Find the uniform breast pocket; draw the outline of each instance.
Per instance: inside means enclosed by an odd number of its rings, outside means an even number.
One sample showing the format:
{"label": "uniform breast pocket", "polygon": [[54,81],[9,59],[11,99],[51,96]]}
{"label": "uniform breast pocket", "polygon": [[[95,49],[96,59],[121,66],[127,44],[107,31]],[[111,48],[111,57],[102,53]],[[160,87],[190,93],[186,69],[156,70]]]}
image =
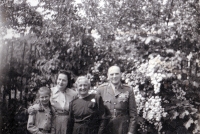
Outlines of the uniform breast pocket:
{"label": "uniform breast pocket", "polygon": [[109,100],[104,100],[104,106],[108,108],[109,110],[110,108],[111,101]]}
{"label": "uniform breast pocket", "polygon": [[124,102],[128,102],[129,94],[129,92],[126,92],[119,94],[118,101],[119,103]]}
{"label": "uniform breast pocket", "polygon": [[119,103],[128,102],[128,98],[125,98],[119,97],[118,100]]}
{"label": "uniform breast pocket", "polygon": [[125,98],[121,99],[118,99],[118,107],[121,109],[127,109],[129,105],[128,104],[128,98],[123,99]]}
{"label": "uniform breast pocket", "polygon": [[122,95],[121,93],[117,99],[120,106],[120,108],[125,109],[128,107],[128,101],[129,97],[127,93],[122,93]]}
{"label": "uniform breast pocket", "polygon": [[122,109],[124,108],[122,107],[127,108],[128,104],[128,97],[120,97],[116,100],[118,100],[118,103]]}

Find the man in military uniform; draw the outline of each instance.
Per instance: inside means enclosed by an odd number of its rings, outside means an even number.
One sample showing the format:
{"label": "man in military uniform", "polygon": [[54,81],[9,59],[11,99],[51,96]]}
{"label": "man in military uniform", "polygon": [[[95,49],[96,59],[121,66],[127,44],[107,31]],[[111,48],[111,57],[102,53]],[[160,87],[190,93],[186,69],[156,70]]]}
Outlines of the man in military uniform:
{"label": "man in military uniform", "polygon": [[121,72],[119,67],[117,66],[111,66],[108,71],[108,78],[109,82],[101,85],[102,86],[99,86],[97,90],[97,94],[101,95],[103,99],[106,111],[107,117],[106,116],[107,124],[105,130],[105,134],[135,134],[136,132],[136,128],[137,122],[136,124],[137,116],[137,109],[136,105],[135,98],[132,88],[130,86],[124,85],[121,82]]}

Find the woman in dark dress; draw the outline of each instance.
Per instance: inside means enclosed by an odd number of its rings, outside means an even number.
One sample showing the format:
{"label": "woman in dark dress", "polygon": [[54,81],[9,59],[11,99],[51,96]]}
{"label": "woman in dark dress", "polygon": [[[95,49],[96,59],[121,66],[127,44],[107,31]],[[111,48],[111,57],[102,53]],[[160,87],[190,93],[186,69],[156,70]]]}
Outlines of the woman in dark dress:
{"label": "woman in dark dress", "polygon": [[104,108],[103,102],[101,97],[95,94],[89,94],[88,92],[90,88],[90,83],[86,76],[81,76],[79,77],[78,77],[75,84],[78,95],[78,97],[71,102],[69,112],[70,110],[69,119],[69,124],[68,128],[70,128],[68,133],[71,134],[103,134],[103,132],[105,124],[104,117],[105,117]]}

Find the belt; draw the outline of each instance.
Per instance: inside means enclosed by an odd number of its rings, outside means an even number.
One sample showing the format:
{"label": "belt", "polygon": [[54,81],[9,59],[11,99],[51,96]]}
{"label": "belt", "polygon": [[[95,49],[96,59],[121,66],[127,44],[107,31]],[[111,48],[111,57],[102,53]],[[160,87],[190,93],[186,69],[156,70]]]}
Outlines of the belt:
{"label": "belt", "polygon": [[98,127],[99,127],[99,123],[98,125],[97,121],[95,122],[92,120],[86,120],[84,121],[75,121],[74,123],[78,125],[87,125],[87,127],[93,127],[91,128]]}
{"label": "belt", "polygon": [[62,116],[70,115],[69,114],[69,112],[67,111],[63,111],[65,112],[55,112],[55,115]]}
{"label": "belt", "polygon": [[85,124],[89,123],[89,121],[75,121],[76,124]]}
{"label": "belt", "polygon": [[111,118],[122,117],[123,116],[127,116],[128,114],[128,112],[126,111],[122,111],[114,109],[111,113]]}
{"label": "belt", "polygon": [[43,133],[51,133],[51,130],[44,130],[43,128],[39,128],[39,131]]}

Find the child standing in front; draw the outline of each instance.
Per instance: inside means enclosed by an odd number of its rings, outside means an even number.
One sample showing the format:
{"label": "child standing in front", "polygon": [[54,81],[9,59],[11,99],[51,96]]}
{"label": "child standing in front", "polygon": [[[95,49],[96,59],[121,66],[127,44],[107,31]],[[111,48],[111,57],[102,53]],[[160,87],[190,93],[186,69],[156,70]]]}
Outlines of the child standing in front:
{"label": "child standing in front", "polygon": [[41,87],[38,91],[39,102],[33,105],[28,109],[29,115],[27,126],[28,131],[32,134],[54,134],[53,121],[53,113],[52,108],[50,102],[50,94],[51,92],[49,88],[45,87]]}

